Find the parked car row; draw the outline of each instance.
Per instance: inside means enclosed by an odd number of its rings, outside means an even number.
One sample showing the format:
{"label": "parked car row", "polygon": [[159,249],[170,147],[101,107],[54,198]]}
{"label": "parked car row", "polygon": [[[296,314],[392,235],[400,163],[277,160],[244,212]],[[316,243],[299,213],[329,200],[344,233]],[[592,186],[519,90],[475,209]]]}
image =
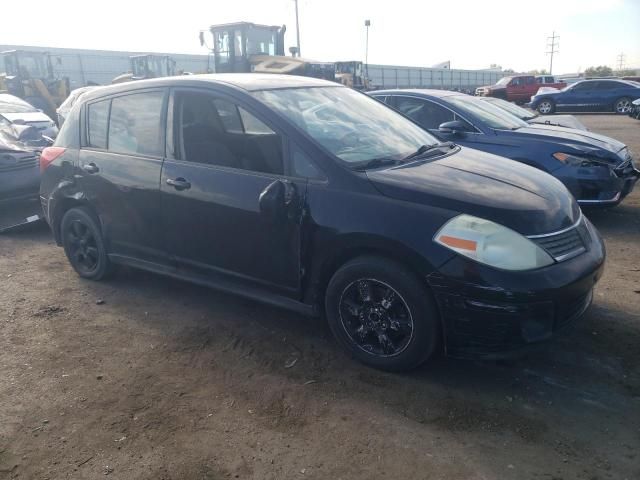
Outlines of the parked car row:
{"label": "parked car row", "polygon": [[389,90],[373,92],[371,95],[408,116],[422,127],[443,139],[468,147],[509,158],[534,167],[558,178],[583,206],[611,206],[619,204],[633,188],[640,174],[634,166],[627,146],[611,138],[586,131],[541,124],[530,124],[478,97],[440,90]]}
{"label": "parked car row", "polygon": [[638,174],[624,144],[581,130],[527,123],[488,102],[467,95],[432,91],[374,91],[375,98],[331,82],[304,77],[252,74],[226,74],[150,80],[105,87],[84,94],[70,112],[54,145],[42,151],[41,206],[56,239],[79,276],[97,281],[107,276],[115,265],[125,264],[213,287],[311,315],[324,315],[338,341],[356,358],[379,369],[402,370],[418,366],[440,348],[452,356],[495,356],[547,339],[580,317],[592,302],[592,290],[603,269],[605,254],[602,238],[581,211],[576,199],[617,203],[632,189]]}

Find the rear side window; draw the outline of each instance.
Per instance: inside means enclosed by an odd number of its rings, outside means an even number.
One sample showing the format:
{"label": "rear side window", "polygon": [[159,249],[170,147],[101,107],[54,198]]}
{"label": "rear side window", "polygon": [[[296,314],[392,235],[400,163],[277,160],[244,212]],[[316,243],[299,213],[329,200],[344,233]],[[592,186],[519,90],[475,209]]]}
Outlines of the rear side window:
{"label": "rear side window", "polygon": [[110,104],[110,100],[99,101],[88,105],[88,134],[87,143],[89,147],[104,149],[107,149],[107,129]]}
{"label": "rear side window", "polygon": [[108,150],[118,153],[138,154],[156,156],[162,156],[164,152],[164,144],[162,138],[162,112],[164,97],[164,92],[159,91],[134,94],[113,98],[111,108],[108,136]]}

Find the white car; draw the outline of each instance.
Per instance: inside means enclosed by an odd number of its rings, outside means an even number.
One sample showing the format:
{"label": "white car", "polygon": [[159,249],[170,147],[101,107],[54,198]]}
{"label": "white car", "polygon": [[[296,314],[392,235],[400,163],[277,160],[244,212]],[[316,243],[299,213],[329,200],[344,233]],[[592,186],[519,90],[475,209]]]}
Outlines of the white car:
{"label": "white car", "polygon": [[54,139],[58,133],[58,129],[55,122],[43,112],[25,101],[15,96],[8,94],[0,94],[0,122],[13,124],[34,126],[43,135]]}
{"label": "white car", "polygon": [[58,126],[61,127],[72,108],[81,96],[85,93],[91,90],[97,88],[94,86],[87,86],[78,88],[72,91],[65,101],[60,105],[56,111],[58,119]]}

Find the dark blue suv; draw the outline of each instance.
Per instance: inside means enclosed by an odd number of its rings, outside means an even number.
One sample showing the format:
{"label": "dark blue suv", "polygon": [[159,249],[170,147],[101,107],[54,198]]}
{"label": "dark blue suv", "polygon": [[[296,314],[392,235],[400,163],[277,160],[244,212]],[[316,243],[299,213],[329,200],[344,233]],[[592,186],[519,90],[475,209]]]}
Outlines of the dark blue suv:
{"label": "dark blue suv", "polygon": [[595,79],[577,82],[559,91],[547,91],[533,95],[528,106],[542,114],[551,114],[557,111],[613,111],[620,114],[628,114],[632,106],[632,101],[640,97],[640,83],[630,81],[614,79]]}

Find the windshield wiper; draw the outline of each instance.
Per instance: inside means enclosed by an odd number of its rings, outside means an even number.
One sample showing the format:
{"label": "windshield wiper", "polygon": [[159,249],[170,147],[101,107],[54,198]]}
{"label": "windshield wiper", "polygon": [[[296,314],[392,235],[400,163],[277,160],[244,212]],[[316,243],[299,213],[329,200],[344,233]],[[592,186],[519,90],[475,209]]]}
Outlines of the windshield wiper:
{"label": "windshield wiper", "polygon": [[429,145],[423,145],[414,152],[407,156],[402,159],[402,162],[406,162],[406,161],[418,158],[423,156],[429,152],[440,149],[445,148],[451,149],[456,145],[452,142],[445,142]]}
{"label": "windshield wiper", "polygon": [[422,145],[414,152],[399,160],[395,160],[390,158],[376,158],[359,164],[353,167],[356,170],[364,170],[388,166],[394,166],[406,163],[411,160],[418,159],[427,156],[428,153],[445,148],[450,149],[455,147],[455,144],[451,142],[445,142],[431,145]]}
{"label": "windshield wiper", "polygon": [[352,168],[356,170],[362,171],[364,170],[386,166],[397,165],[400,161],[387,158],[374,158],[374,159],[361,163]]}

